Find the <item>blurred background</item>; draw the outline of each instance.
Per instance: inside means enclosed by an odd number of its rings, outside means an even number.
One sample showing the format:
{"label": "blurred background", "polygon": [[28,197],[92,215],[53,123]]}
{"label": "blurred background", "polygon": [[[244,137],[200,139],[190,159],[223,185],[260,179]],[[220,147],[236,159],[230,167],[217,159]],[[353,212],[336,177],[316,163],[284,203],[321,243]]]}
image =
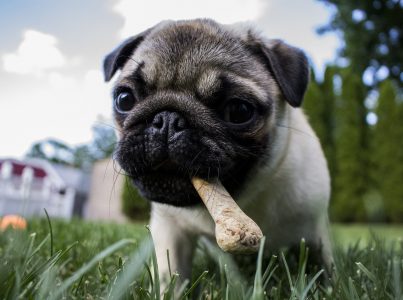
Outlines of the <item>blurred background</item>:
{"label": "blurred background", "polygon": [[44,206],[51,216],[69,219],[75,216],[87,219],[108,220],[123,222],[129,219],[144,220],[148,218],[149,206],[128,183],[111,158],[116,140],[111,114],[110,84],[104,83],[101,65],[104,56],[125,38],[138,33],[164,19],[181,19],[208,17],[223,23],[246,21],[251,22],[268,37],[281,39],[304,50],[310,59],[312,70],[311,80],[303,106],[322,143],[331,170],[333,191],[330,209],[331,220],[337,222],[378,222],[403,223],[403,102],[402,98],[403,76],[403,0],[397,0],[289,0],[219,0],[174,0],[170,1],[156,0],[141,1],[129,0],[12,1],[0,0],[0,216],[17,213],[28,217],[34,215],[43,216]]}

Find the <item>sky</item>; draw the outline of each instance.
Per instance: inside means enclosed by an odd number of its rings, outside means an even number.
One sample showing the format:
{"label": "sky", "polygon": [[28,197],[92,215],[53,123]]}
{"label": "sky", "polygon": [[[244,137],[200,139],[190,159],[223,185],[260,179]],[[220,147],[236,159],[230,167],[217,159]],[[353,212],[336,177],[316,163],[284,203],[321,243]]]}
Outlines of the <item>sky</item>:
{"label": "sky", "polygon": [[136,34],[166,19],[212,18],[219,22],[227,24],[243,21],[251,23],[266,36],[270,38],[280,38],[292,45],[302,48],[308,56],[318,75],[322,74],[325,64],[334,61],[340,41],[335,34],[317,35],[315,29],[329,20],[332,9],[315,0],[205,0],[201,1],[191,0],[62,0],[58,1],[50,0],[0,0],[0,157],[10,157],[21,158],[30,148],[33,143],[48,138],[56,138],[72,146],[89,142],[92,138],[92,126],[96,124],[111,126],[112,100],[110,96],[111,83],[104,83],[101,66],[103,57],[119,44],[123,39]]}

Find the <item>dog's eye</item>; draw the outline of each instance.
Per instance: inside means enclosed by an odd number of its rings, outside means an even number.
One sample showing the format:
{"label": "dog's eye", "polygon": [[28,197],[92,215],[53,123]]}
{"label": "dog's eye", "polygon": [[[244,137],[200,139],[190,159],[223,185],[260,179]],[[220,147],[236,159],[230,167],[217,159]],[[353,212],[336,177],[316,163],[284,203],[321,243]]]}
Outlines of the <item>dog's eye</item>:
{"label": "dog's eye", "polygon": [[123,113],[126,112],[130,111],[134,106],[135,102],[135,99],[133,95],[129,92],[120,92],[115,99],[115,106],[117,110],[118,111]]}
{"label": "dog's eye", "polygon": [[229,122],[235,124],[240,124],[245,123],[252,119],[254,115],[254,107],[249,103],[245,101],[239,99],[236,99],[232,100],[226,104],[223,110],[223,117],[224,121]]}

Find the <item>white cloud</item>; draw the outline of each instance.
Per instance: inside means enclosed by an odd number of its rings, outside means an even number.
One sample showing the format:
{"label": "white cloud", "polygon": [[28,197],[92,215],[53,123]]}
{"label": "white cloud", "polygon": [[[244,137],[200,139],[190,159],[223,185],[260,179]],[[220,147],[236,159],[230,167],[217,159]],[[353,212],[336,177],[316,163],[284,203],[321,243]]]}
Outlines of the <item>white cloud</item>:
{"label": "white cloud", "polygon": [[76,57],[66,57],[57,46],[57,37],[34,30],[26,30],[21,42],[15,52],[6,54],[2,57],[4,70],[10,73],[26,75],[23,88],[21,88],[21,80],[9,81],[7,85],[0,90],[0,128],[8,128],[12,125],[12,130],[0,130],[0,140],[7,141],[0,149],[0,155],[21,156],[27,151],[33,142],[51,137],[58,138],[72,145],[89,142],[92,138],[92,127],[99,119],[100,115],[107,117],[111,116],[110,84],[105,84],[101,70],[93,69],[80,69],[82,58]]}
{"label": "white cloud", "polygon": [[222,23],[231,23],[243,21],[254,20],[260,17],[263,8],[270,4],[271,0],[251,0],[247,1],[243,0],[206,0],[202,1],[194,0],[174,0],[170,1],[150,0],[141,2],[130,0],[119,0],[114,9],[118,13],[124,18],[124,25],[120,32],[121,37],[127,37],[138,33],[154,25],[163,20],[170,19],[174,20],[198,18],[212,18]]}
{"label": "white cloud", "polygon": [[[70,76],[60,72],[51,72],[47,75],[35,79],[28,89],[22,89],[17,82],[0,91],[0,104],[4,105],[0,112],[0,127],[6,130],[0,130],[0,140],[5,141],[0,148],[0,156],[22,156],[29,148],[33,142],[51,137],[60,139],[71,145],[89,142],[92,138],[92,127],[99,119],[100,115],[111,118],[112,101],[110,95],[110,84],[105,84],[100,70],[85,70],[81,75]],[[13,128],[8,131],[4,128]]]}
{"label": "white cloud", "polygon": [[30,29],[24,32],[23,39],[18,48],[14,53],[8,53],[3,56],[3,67],[5,71],[20,74],[31,74],[41,76],[44,71],[62,67],[66,64],[66,60],[63,54],[57,47],[57,40],[54,36]]}
{"label": "white cloud", "polygon": [[47,80],[52,87],[62,89],[72,89],[76,88],[76,83],[77,85],[76,79],[73,77],[64,75],[63,73],[53,71],[48,73],[47,74]]}

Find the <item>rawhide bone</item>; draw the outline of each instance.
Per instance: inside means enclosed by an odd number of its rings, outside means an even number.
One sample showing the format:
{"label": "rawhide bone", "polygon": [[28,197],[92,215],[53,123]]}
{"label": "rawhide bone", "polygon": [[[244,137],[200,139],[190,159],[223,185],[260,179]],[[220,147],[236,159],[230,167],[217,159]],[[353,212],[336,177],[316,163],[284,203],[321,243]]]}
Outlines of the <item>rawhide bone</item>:
{"label": "rawhide bone", "polygon": [[208,182],[195,176],[192,180],[193,185],[203,201],[215,223],[215,230],[216,240],[220,248],[226,252],[237,253],[250,253],[259,251],[259,243],[263,235],[261,230],[256,223],[243,212],[218,179]]}

